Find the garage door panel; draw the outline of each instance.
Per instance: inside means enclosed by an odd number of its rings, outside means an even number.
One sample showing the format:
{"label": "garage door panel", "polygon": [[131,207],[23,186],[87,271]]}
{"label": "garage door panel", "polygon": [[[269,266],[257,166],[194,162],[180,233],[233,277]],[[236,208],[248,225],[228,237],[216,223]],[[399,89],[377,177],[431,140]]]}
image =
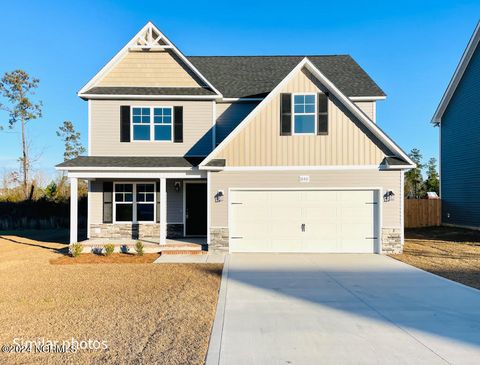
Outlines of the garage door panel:
{"label": "garage door panel", "polygon": [[[232,191],[230,195],[231,199],[240,204],[231,205],[231,234],[241,238],[230,241],[232,252],[366,252],[373,252],[376,244],[374,237],[377,228],[378,212],[378,202],[377,193],[372,190],[356,191],[330,190],[272,190],[256,190],[252,191]],[[306,226],[302,231],[302,223]]]}

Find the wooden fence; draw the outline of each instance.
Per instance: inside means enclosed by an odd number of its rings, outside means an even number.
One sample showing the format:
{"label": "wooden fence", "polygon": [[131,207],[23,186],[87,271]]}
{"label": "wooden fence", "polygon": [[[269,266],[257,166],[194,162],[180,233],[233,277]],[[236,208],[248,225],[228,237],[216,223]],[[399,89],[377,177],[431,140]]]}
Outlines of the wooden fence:
{"label": "wooden fence", "polygon": [[405,228],[413,228],[435,226],[441,226],[441,199],[404,199],[404,222]]}

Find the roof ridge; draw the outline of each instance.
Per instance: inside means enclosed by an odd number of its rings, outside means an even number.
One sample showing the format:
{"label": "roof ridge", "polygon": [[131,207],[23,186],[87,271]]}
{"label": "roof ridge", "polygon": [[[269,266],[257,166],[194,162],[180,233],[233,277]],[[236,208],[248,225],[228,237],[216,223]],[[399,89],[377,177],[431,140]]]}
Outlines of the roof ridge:
{"label": "roof ridge", "polygon": [[322,55],[315,54],[311,55],[209,55],[211,56],[205,55],[190,55],[186,56],[187,58],[194,57],[201,58],[199,57],[210,58],[234,58],[232,57],[239,58],[244,58],[267,57],[320,57],[351,57],[351,55],[349,54],[326,54]]}

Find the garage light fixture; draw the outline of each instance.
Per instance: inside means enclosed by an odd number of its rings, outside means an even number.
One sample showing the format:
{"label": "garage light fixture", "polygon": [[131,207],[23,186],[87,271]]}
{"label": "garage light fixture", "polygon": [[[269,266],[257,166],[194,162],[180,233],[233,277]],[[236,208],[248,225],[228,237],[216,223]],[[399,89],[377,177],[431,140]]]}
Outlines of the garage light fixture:
{"label": "garage light fixture", "polygon": [[393,191],[390,190],[386,192],[383,197],[384,198],[384,202],[388,202],[394,200],[394,197],[395,195]]}

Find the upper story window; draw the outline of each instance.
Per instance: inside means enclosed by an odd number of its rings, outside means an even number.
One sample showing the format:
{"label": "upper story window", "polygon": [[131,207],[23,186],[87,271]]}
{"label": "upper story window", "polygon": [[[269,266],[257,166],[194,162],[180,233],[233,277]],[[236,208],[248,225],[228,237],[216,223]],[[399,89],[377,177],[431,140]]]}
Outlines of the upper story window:
{"label": "upper story window", "polygon": [[316,94],[293,94],[293,130],[294,134],[316,134]]}
{"label": "upper story window", "polygon": [[132,131],[133,141],[172,141],[173,139],[172,107],[132,107]]}

